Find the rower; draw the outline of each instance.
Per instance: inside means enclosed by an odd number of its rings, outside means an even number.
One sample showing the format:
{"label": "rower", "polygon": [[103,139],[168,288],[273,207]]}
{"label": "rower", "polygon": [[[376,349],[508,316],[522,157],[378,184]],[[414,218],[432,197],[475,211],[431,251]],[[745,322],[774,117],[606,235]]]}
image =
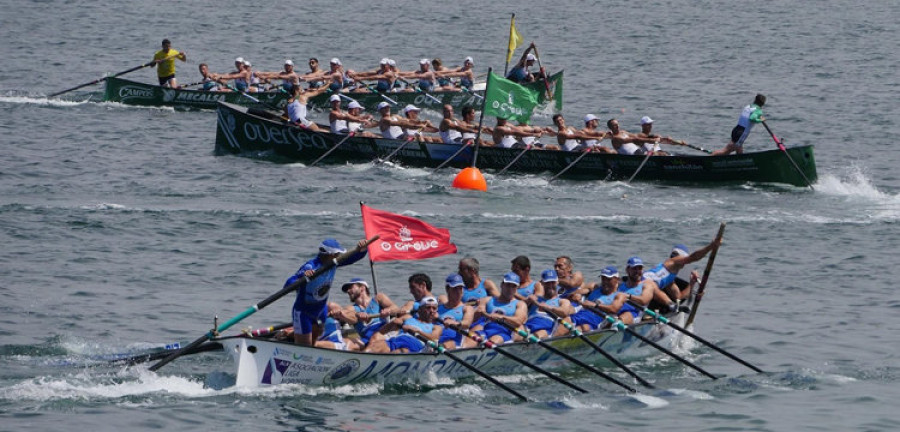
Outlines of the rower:
{"label": "rower", "polygon": [[561,293],[570,293],[581,288],[584,283],[584,278],[582,272],[574,270],[574,261],[568,256],[563,255],[556,258],[554,265],[554,268],[558,276],[558,288]]}
{"label": "rower", "polygon": [[455,90],[454,84],[451,78],[445,74],[453,72],[450,69],[444,66],[442,60],[439,58],[435,58],[431,60],[432,69],[435,76],[438,88],[434,90],[447,91]]}
{"label": "rower", "polygon": [[583,150],[588,151],[610,154],[615,154],[614,150],[601,145],[600,142],[604,139],[610,136],[607,132],[598,130],[599,120],[594,114],[587,114],[584,118],[585,127],[579,131],[583,137]]}
{"label": "rower", "polygon": [[614,118],[607,121],[607,125],[610,132],[610,137],[613,147],[618,154],[627,155],[640,155],[645,154],[644,150],[637,145],[642,145],[647,143],[656,144],[660,142],[660,137],[649,138],[630,133],[620,128],[618,120]]}
{"label": "rower", "polygon": [[464,338],[462,334],[450,327],[459,326],[467,329],[473,322],[475,309],[471,306],[464,303],[462,299],[465,286],[462,276],[457,273],[453,273],[447,277],[445,282],[446,295],[442,295],[439,299],[440,304],[438,310],[440,321],[445,326],[438,343],[447,349],[454,349],[458,347],[471,347],[477,344],[469,338]]}
{"label": "rower", "polygon": [[355,100],[350,102],[347,107],[348,111],[341,110],[341,96],[336,94],[330,97],[329,100],[332,108],[329,114],[330,133],[341,134],[346,134],[352,131],[360,135],[375,137],[374,134],[368,133],[362,134],[364,127],[373,127],[378,124],[372,120],[372,115],[360,115],[363,107]]}
{"label": "rower", "polygon": [[652,268],[643,272],[643,277],[653,280],[659,288],[660,294],[654,299],[668,307],[669,311],[674,311],[672,300],[678,301],[689,297],[692,285],[696,282],[699,275],[693,271],[691,275],[691,282],[683,287],[679,287],[676,283],[677,274],[687,265],[699,261],[709,253],[717,244],[721,244],[721,239],[715,240],[690,254],[688,247],[682,244],[674,245],[669,257],[664,261]]}
{"label": "rower", "polygon": [[294,87],[300,84],[300,76],[294,72],[294,64],[292,60],[286,59],[283,65],[283,70],[276,72],[257,72],[255,75],[264,80],[277,79],[282,81],[282,88],[286,93],[291,93]]}
{"label": "rower", "polygon": [[540,297],[544,296],[544,290],[542,285],[539,281],[532,279],[530,272],[531,269],[530,260],[527,256],[521,255],[511,260],[511,266],[510,270],[516,274],[520,278],[520,283],[517,289],[517,298],[525,298],[534,295]]}
{"label": "rower", "polygon": [[354,326],[362,345],[367,345],[373,334],[380,330],[388,321],[390,316],[398,313],[399,309],[385,293],[379,293],[372,297],[370,292],[368,283],[362,278],[353,278],[341,286],[342,291],[348,295],[351,303],[335,314],[340,320]]}
{"label": "rower", "polygon": [[[658,294],[664,296],[666,295],[660,291],[654,281],[643,276],[643,262],[641,258],[637,256],[632,256],[627,260],[626,267],[627,278],[620,283],[618,290],[626,294],[627,300],[633,303],[639,307],[647,307],[650,303]],[[664,301],[669,299],[666,296]],[[639,315],[634,317],[639,318]]]}
{"label": "rower", "polygon": [[430,92],[435,89],[436,77],[435,73],[431,69],[431,64],[428,58],[424,58],[419,61],[420,68],[418,71],[407,73],[405,76],[417,80],[417,86],[421,91]]}
{"label": "rower", "polygon": [[529,305],[528,318],[525,325],[529,332],[539,338],[564,335],[568,332],[564,326],[559,326],[555,319],[547,311],[560,318],[570,322],[569,318],[575,311],[568,299],[563,299],[558,296],[557,289],[558,278],[556,270],[548,269],[541,273],[541,284],[545,287],[543,296],[531,295],[524,300]]}
{"label": "rower", "polygon": [[284,109],[286,115],[291,123],[302,128],[314,131],[323,131],[317,124],[307,119],[307,104],[310,98],[329,90],[325,86],[318,88],[304,91],[301,86],[297,85],[293,89],[292,95]]}
{"label": "rower", "polygon": [[[660,136],[652,133],[653,120],[648,116],[643,116],[640,120],[641,132],[636,136],[643,138],[660,138],[660,143],[684,146],[687,144],[684,140],[676,140],[669,136]],[[658,145],[644,144],[643,147],[644,152],[652,151],[657,155],[668,155],[668,153],[659,150]]]}
{"label": "rower", "polygon": [[381,115],[379,122],[379,128],[383,137],[389,139],[402,140],[408,138],[405,129],[416,129],[421,127],[421,121],[413,121],[409,119],[395,116],[391,114],[391,105],[387,102],[383,101],[377,105],[377,109]]}
{"label": "rower", "polygon": [[515,295],[521,281],[518,275],[513,272],[509,272],[504,275],[500,290],[500,295],[496,297],[487,297],[481,300],[476,310],[477,323],[473,325],[472,330],[494,343],[499,344],[509,342],[513,340],[512,330],[499,322],[503,322],[514,328],[521,328],[527,319],[527,307],[526,303],[515,298]]}
{"label": "rower", "polygon": [[523,128],[512,125],[511,126],[505,118],[498,117],[492,135],[494,142],[493,146],[505,148],[518,148],[526,146],[519,140],[523,137],[539,137],[543,134],[540,132],[532,132]]}
{"label": "rower", "polygon": [[373,353],[415,353],[422,352],[426,347],[425,343],[418,339],[416,335],[420,336],[435,342],[439,340],[444,329],[438,322],[438,301],[432,296],[426,296],[420,299],[420,306],[415,317],[404,318],[399,325],[395,320],[385,326],[385,330],[400,330],[395,336],[386,337],[381,333],[375,333],[365,351]]}
{"label": "rower", "polygon": [[407,315],[412,315],[418,310],[421,300],[426,297],[432,296],[432,280],[426,273],[415,273],[408,278],[408,289],[413,298],[413,300],[408,301],[401,307],[397,313],[400,318],[402,318]]}
{"label": "rower", "polygon": [[601,283],[588,283],[588,292],[584,295],[576,295],[573,303],[577,304],[577,312],[573,314],[572,321],[581,331],[585,332],[598,329],[605,322],[603,317],[585,308],[586,307],[599,309],[604,312],[618,317],[624,324],[631,324],[636,316],[637,310],[626,303],[627,294],[617,291],[620,283],[619,273],[615,266],[608,266],[601,270]]}
{"label": "rower", "polygon": [[219,91],[219,87],[217,82],[213,77],[214,74],[210,74],[207,63],[201,63],[198,67],[200,73],[202,77],[202,85],[201,89],[204,91],[208,91],[212,92]]}
{"label": "rower", "polygon": [[349,72],[345,71],[341,62],[338,58],[332,58],[330,61],[330,70],[326,75],[330,81],[328,88],[333,92],[337,92],[346,87],[349,87],[353,82],[350,76],[352,71]]}
{"label": "rower", "polygon": [[465,286],[463,293],[462,301],[471,304],[476,303],[483,298],[490,296],[494,297],[499,296],[499,291],[495,283],[489,279],[482,279],[480,275],[480,263],[475,257],[465,257],[459,261],[458,268],[458,272],[463,279]]}
{"label": "rower", "polygon": [[235,59],[236,71],[226,74],[214,74],[213,76],[217,81],[222,82],[230,80],[234,80],[233,86],[237,91],[242,92],[250,91],[251,74],[249,66],[247,66],[249,63],[241,57]]}
{"label": "rower", "polygon": [[409,103],[403,110],[404,115],[408,121],[416,126],[404,128],[403,133],[407,138],[414,136],[423,141],[428,142],[441,142],[440,137],[426,136],[421,133],[424,132],[434,133],[440,131],[428,120],[419,120],[418,115],[421,109]]}
{"label": "rower", "polygon": [[326,83],[323,80],[327,74],[319,68],[319,60],[315,57],[308,59],[308,63],[310,71],[304,75],[300,76],[300,80],[308,82],[308,88],[311,89],[317,88],[322,86]]}
{"label": "rower", "polygon": [[342,309],[337,303],[329,302],[328,307],[328,315],[323,324],[323,331],[321,336],[315,343],[315,347],[330,349],[348,351],[359,351],[364,347],[364,343],[360,340],[356,338],[344,338],[342,331]]}
{"label": "rower", "polygon": [[529,68],[532,67],[537,59],[535,55],[530,52],[536,49],[535,44],[532,42],[529,46],[523,53],[520,59],[509,72],[506,78],[516,83],[526,83],[535,81],[537,78],[534,74],[530,72]]}

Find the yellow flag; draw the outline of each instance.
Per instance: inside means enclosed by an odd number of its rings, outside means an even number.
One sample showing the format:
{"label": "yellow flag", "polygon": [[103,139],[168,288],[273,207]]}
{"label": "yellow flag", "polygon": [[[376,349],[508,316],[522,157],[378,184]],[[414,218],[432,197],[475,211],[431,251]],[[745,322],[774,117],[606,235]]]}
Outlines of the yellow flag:
{"label": "yellow flag", "polygon": [[509,63],[517,46],[523,41],[523,38],[516,29],[515,24],[515,14],[511,18],[510,33],[509,40],[508,53],[506,62]]}

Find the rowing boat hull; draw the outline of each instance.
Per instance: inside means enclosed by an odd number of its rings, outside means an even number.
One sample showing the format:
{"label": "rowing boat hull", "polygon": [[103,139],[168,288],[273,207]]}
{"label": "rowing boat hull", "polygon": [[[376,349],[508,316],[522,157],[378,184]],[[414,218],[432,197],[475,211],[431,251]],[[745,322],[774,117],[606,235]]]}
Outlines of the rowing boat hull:
{"label": "rowing boat hull", "polygon": [[[436,378],[464,379],[473,377],[474,373],[446,356],[434,353],[400,354],[377,354],[299,346],[291,343],[249,338],[234,338],[219,341],[234,360],[236,371],[236,386],[245,387],[291,383],[318,386],[346,385],[367,382],[427,382]],[[588,334],[589,338],[618,359],[623,360],[645,357],[659,351],[627,333],[605,330]],[[456,356],[492,376],[528,373],[532,370],[490,349],[471,348],[452,351]],[[536,344],[519,342],[503,345],[504,350],[544,369],[560,371],[572,369],[573,363]],[[554,347],[584,362],[599,366],[613,366],[606,359],[581,340],[573,337],[546,339]],[[658,344],[671,346],[678,338],[672,329],[662,324],[643,323],[631,327],[640,334]],[[686,313],[671,318],[676,323],[683,323]]]}
{"label": "rowing boat hull", "polygon": [[[254,154],[269,152],[292,161],[307,162],[317,159],[347,135],[312,132],[295,127],[263,112],[222,102],[218,107],[216,142],[216,154]],[[636,180],[672,182],[739,182],[782,183],[806,187],[806,182],[782,151],[771,150],[724,156],[711,156],[681,155],[651,157],[638,172]],[[563,177],[588,180],[617,180],[630,178],[644,160],[643,156],[615,155],[592,153],[582,158],[579,162],[564,173]],[[375,138],[351,137],[322,162],[364,162],[385,157],[402,145],[403,141]],[[411,142],[393,156],[396,161],[409,166],[437,167],[459,150],[459,145]],[[508,171],[525,173],[560,172],[582,154],[551,150],[527,151]],[[501,170],[520,154],[522,150],[487,147],[479,149],[478,168]],[[817,179],[813,145],[790,148],[787,152],[811,182]],[[455,157],[448,165],[459,168],[471,166],[474,154],[471,146]]]}
{"label": "rowing boat hull", "polygon": [[[170,106],[182,109],[216,109],[218,102],[225,102],[245,106],[268,106],[272,108],[284,108],[289,95],[281,91],[253,93],[249,95],[259,100],[261,105],[239,92],[213,92],[198,90],[165,88],[157,85],[137,82],[120,78],[111,77],[106,80],[105,100],[131,105],[160,107]],[[407,92],[382,94],[376,93],[346,93],[346,97],[357,101],[372,112],[379,102],[390,100],[400,107],[410,104],[437,112],[441,111],[443,105],[448,104],[458,108],[469,105],[480,105],[484,91],[480,90],[473,93],[458,91],[434,92],[429,93],[419,92]],[[308,104],[311,108],[326,109],[331,108],[328,100],[332,93],[325,93],[313,97]],[[349,99],[344,99],[345,105]]]}

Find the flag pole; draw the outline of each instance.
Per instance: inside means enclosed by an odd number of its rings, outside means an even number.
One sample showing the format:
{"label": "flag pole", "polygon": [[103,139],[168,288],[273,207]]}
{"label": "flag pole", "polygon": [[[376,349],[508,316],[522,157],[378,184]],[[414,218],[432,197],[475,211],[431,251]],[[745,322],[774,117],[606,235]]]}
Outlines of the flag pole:
{"label": "flag pole", "polygon": [[508,45],[507,56],[506,62],[504,70],[504,78],[508,71],[508,66],[510,59],[512,55],[512,43],[514,28],[515,13],[511,14],[510,28]]}
{"label": "flag pole", "polygon": [[[378,293],[377,286],[377,279],[374,264],[372,260],[370,255],[369,259],[371,272],[372,276],[372,281],[373,291],[376,297]],[[365,223],[364,216],[363,207],[366,203],[364,201],[360,201],[361,217],[363,219],[364,229],[365,231]]]}

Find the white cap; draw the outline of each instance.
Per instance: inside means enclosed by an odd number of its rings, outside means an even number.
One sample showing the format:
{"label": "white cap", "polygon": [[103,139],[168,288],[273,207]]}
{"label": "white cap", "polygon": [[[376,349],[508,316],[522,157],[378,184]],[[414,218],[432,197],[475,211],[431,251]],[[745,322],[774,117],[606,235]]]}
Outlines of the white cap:
{"label": "white cap", "polygon": [[467,56],[464,60],[464,62],[468,62],[474,64],[474,61],[472,57],[471,56]]}
{"label": "white cap", "polygon": [[333,95],[329,98],[329,102],[336,102],[334,101],[340,102],[341,100],[340,96],[336,94],[334,95]]}
{"label": "white cap", "polygon": [[244,61],[245,60],[241,57],[237,57],[236,59],[235,57],[235,63],[243,63]]}
{"label": "white cap", "polygon": [[363,108],[361,104],[354,100],[349,103],[347,107],[349,109],[361,109]]}
{"label": "white cap", "polygon": [[395,66],[396,65],[396,61],[392,59],[388,59],[388,64],[392,66]]}
{"label": "white cap", "polygon": [[252,66],[250,62],[246,60],[244,60],[243,63],[245,66],[250,67]]}
{"label": "white cap", "polygon": [[654,122],[653,121],[649,116],[643,116],[640,121],[640,125],[650,124]]}
{"label": "white cap", "polygon": [[535,61],[536,59],[536,58],[533,54],[529,53],[526,57],[526,61]]}
{"label": "white cap", "polygon": [[383,108],[390,107],[390,104],[384,100],[377,105],[377,110],[382,110]]}
{"label": "white cap", "polygon": [[591,114],[587,114],[584,118],[584,122],[587,123],[593,120],[597,120],[598,119],[595,115]]}
{"label": "white cap", "polygon": [[331,64],[342,65],[341,61],[337,58],[332,58],[330,61]]}
{"label": "white cap", "polygon": [[421,109],[412,104],[408,104],[403,110],[404,113],[407,113],[411,111],[421,111]]}
{"label": "white cap", "polygon": [[288,59],[286,61],[285,59],[284,65],[289,65],[293,66],[294,64],[292,60]]}
{"label": "white cap", "polygon": [[419,61],[420,65],[424,65],[429,64],[429,60],[426,58],[424,58]]}
{"label": "white cap", "polygon": [[389,59],[387,58],[383,58],[380,60],[380,64],[383,65],[387,65],[389,63]]}

